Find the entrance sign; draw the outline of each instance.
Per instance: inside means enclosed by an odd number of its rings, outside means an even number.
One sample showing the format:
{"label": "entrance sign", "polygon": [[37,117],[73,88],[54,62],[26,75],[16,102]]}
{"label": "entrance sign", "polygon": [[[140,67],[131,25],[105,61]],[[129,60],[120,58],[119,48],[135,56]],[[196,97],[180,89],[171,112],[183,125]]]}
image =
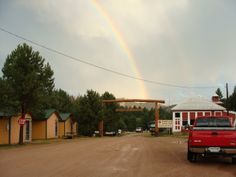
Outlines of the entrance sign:
{"label": "entrance sign", "polygon": [[[159,116],[160,103],[165,103],[165,101],[163,100],[159,100],[143,99],[116,99],[114,100],[104,100],[102,101],[104,105],[105,104],[113,103],[128,102],[139,102],[154,103],[155,105],[155,135],[158,135],[159,133],[158,126],[159,128],[158,124]],[[103,132],[102,128],[100,131],[100,132]],[[123,112],[125,111],[123,110],[122,110]],[[102,133],[101,134],[102,137]],[[126,110],[127,112],[127,109]]]}
{"label": "entrance sign", "polygon": [[172,120],[158,120],[158,128],[172,128],[172,124],[173,124]]}

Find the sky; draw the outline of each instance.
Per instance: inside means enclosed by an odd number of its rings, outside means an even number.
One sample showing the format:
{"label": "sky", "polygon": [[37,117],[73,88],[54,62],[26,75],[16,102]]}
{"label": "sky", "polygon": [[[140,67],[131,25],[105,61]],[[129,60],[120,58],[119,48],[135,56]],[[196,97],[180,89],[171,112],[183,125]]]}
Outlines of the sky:
{"label": "sky", "polygon": [[[92,89],[102,94],[106,91],[114,94],[116,98],[145,99],[160,99],[165,100],[167,105],[180,102],[190,97],[200,96],[210,99],[218,87],[225,93],[225,84],[229,83],[230,94],[236,84],[235,72],[236,68],[236,0],[230,0],[151,0],[71,0],[0,0],[0,28],[75,58],[69,58],[13,36],[0,30],[0,68],[3,67],[7,55],[19,45],[25,42],[36,50],[50,65],[54,72],[55,82],[55,87],[60,88],[75,96],[86,94],[87,90]],[[114,72],[109,72],[98,67],[101,67]],[[88,62],[96,67],[83,63]]]}

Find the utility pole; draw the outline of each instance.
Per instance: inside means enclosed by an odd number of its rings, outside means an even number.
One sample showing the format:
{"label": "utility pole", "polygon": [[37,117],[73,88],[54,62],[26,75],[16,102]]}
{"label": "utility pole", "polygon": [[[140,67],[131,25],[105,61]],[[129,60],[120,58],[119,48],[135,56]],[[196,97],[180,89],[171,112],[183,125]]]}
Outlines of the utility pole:
{"label": "utility pole", "polygon": [[228,97],[228,83],[226,83],[226,106],[227,114],[229,117],[229,110]]}

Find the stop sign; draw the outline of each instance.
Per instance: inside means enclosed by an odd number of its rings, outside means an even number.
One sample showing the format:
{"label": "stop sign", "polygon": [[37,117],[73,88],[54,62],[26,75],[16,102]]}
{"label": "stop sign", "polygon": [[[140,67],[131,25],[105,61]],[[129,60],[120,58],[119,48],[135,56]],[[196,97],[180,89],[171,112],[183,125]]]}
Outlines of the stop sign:
{"label": "stop sign", "polygon": [[18,123],[21,127],[22,126],[25,124],[26,120],[27,119],[21,118],[19,120],[18,118]]}

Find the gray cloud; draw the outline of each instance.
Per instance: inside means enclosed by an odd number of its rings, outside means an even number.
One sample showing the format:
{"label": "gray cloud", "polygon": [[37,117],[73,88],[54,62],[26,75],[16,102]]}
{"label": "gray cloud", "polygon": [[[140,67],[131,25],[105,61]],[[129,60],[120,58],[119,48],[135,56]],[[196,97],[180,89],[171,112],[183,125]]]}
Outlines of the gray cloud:
{"label": "gray cloud", "polygon": [[[118,1],[98,1],[118,31],[122,34],[123,38],[133,55],[142,77],[146,79],[180,85],[195,86],[217,86],[211,89],[188,89],[170,88],[153,84],[145,83],[150,98],[171,100],[171,103],[179,101],[185,97],[199,95],[210,97],[218,86],[223,88],[225,82],[230,82],[232,86],[236,81],[234,74],[236,62],[235,57],[236,35],[235,10],[236,4],[234,0],[230,1],[211,0],[207,1],[199,0],[191,1],[183,0],[173,1],[157,0],[144,1],[140,0]],[[1,3],[0,16],[1,26],[19,34],[80,59],[127,74],[135,76],[135,72],[131,63],[112,28],[105,17],[92,1],[50,1],[46,0],[38,1],[30,1],[26,0],[12,1]],[[145,97],[138,81],[115,75],[80,63],[50,52],[36,46],[32,46],[45,57],[55,71],[56,86],[66,90],[72,94],[84,94],[87,89],[93,89],[99,92],[110,91],[118,97],[141,98]],[[8,53],[12,50],[21,42],[1,32],[0,49],[0,67]]]}

